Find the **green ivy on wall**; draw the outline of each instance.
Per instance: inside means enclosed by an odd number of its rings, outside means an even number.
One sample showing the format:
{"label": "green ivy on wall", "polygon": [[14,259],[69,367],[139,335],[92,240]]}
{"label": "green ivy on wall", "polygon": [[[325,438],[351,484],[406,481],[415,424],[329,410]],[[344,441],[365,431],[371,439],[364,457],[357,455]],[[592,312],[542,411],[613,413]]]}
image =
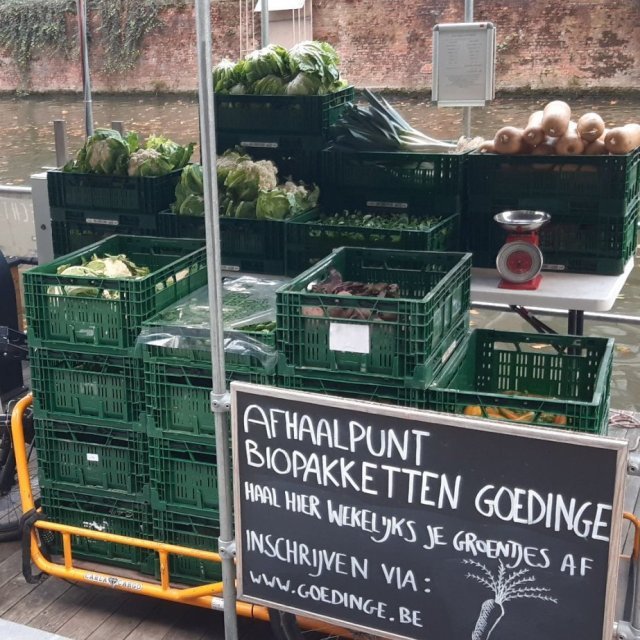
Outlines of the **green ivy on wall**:
{"label": "green ivy on wall", "polygon": [[75,0],[0,0],[0,48],[8,51],[15,61],[21,74],[26,75],[33,58],[44,50],[67,55],[75,45],[75,36],[67,33],[67,14],[75,12]]}
{"label": "green ivy on wall", "polygon": [[[34,58],[45,51],[49,54],[61,54],[67,57],[78,50],[78,39],[75,0],[0,0],[0,50],[6,50],[13,58],[24,80]],[[90,20],[88,26],[89,48],[98,47],[104,52],[101,62],[104,71],[111,73],[126,71],[134,67],[140,55],[140,46],[146,35],[163,25],[159,15],[160,10],[167,6],[183,7],[185,0],[88,0],[88,12],[90,17],[97,16],[97,21]],[[98,22],[97,32],[92,32],[92,26]]]}

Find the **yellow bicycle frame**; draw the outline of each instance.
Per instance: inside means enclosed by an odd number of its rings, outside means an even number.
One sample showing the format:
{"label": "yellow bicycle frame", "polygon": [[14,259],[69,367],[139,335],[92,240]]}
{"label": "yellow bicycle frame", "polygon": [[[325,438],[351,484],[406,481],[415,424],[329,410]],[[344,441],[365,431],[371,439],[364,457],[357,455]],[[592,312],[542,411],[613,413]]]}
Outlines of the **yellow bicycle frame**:
{"label": "yellow bicycle frame", "polygon": [[[220,554],[180,546],[143,540],[76,527],[38,520],[31,532],[31,558],[35,565],[44,573],[68,580],[106,586],[124,591],[216,610],[223,611],[222,582],[187,588],[170,587],[169,555],[174,554],[216,562],[221,562]],[[137,579],[123,578],[110,574],[73,567],[71,536],[82,537],[149,549],[157,552],[160,560],[160,584]],[[25,410],[32,402],[32,396],[28,395],[18,402],[12,414],[11,426],[22,507],[24,513],[35,509],[30,480],[22,420]],[[63,541],[63,565],[48,561],[41,552],[38,542],[36,528],[61,533]],[[298,617],[298,623],[303,627],[323,632],[337,637],[354,638],[354,634],[345,629],[303,617]],[[236,601],[237,615],[265,621],[270,620],[267,607]],[[623,516],[635,526],[633,560],[637,562],[640,558],[640,519],[630,513]]]}
{"label": "yellow bicycle frame", "polygon": [[[220,582],[193,587],[178,588],[170,585],[169,555],[178,555],[221,563],[221,559],[218,553],[134,538],[55,523],[37,519],[31,531],[31,560],[44,573],[67,580],[102,586],[176,602],[222,611],[223,607],[222,591],[224,583]],[[160,584],[136,578],[122,577],[97,571],[74,567],[72,549],[72,536],[81,537],[153,550],[158,554],[160,567]],[[24,514],[35,509],[27,459],[23,425],[24,411],[32,404],[32,395],[27,395],[18,402],[12,414],[11,426],[22,509]],[[61,533],[63,545],[63,564],[52,562],[43,555],[39,545],[36,528]],[[337,637],[354,638],[353,634],[345,629],[303,617],[298,617],[298,622],[301,626],[323,632]],[[237,615],[264,621],[270,621],[267,607],[236,601]]]}

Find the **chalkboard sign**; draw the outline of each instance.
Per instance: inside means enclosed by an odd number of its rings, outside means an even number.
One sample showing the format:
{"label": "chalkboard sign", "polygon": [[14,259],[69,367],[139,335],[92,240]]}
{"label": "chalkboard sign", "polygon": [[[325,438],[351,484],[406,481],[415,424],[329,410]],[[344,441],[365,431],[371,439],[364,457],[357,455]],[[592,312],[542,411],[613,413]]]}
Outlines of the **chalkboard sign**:
{"label": "chalkboard sign", "polygon": [[386,637],[428,640],[568,640],[599,640],[611,638],[627,443],[621,440],[423,412],[233,382],[234,474],[238,585],[241,599],[316,618]]}
{"label": "chalkboard sign", "polygon": [[495,61],[496,41],[494,24],[487,22],[439,24],[433,28],[433,66],[432,99],[438,106],[451,107],[460,106],[464,107],[483,106],[495,96]]}

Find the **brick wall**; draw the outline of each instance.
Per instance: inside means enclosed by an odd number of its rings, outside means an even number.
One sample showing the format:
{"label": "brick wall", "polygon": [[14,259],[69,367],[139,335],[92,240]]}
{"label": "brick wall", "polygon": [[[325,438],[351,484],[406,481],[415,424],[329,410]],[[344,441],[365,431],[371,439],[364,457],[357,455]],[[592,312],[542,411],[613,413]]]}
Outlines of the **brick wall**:
{"label": "brick wall", "polygon": [[[496,24],[498,40],[497,88],[640,88],[640,0],[566,0],[562,2],[519,0],[475,0],[476,20],[491,20]],[[342,58],[344,75],[357,86],[415,89],[429,88],[431,81],[431,35],[433,26],[439,22],[461,22],[463,17],[464,0],[314,0],[314,38],[327,40],[336,46]],[[109,76],[100,71],[101,52],[93,48],[91,57],[92,83],[94,91],[190,91],[197,87],[194,9],[188,4],[184,9],[168,9],[161,15],[166,26],[146,39],[141,58],[135,69],[125,75]],[[0,50],[0,91],[14,91],[21,87],[31,91],[78,91],[81,87],[80,66],[75,62],[43,56],[33,64],[25,86],[10,57]],[[216,0],[212,5],[214,59],[238,55],[240,38],[239,29],[238,0]]]}

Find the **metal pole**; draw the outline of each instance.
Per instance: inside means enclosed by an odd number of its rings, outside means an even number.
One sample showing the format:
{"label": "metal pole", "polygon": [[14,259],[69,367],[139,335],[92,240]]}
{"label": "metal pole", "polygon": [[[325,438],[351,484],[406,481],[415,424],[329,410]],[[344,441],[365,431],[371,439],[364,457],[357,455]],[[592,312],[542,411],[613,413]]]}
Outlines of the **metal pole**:
{"label": "metal pole", "polygon": [[208,286],[210,313],[210,330],[212,365],[212,388],[211,401],[215,424],[220,527],[219,552],[222,557],[222,569],[225,634],[226,640],[237,640],[235,549],[232,516],[232,504],[229,443],[229,410],[230,406],[225,377],[220,238],[217,180],[213,179],[216,165],[216,146],[214,100],[212,73],[211,6],[210,0],[195,0],[197,36],[201,157],[203,169]]}
{"label": "metal pole", "polygon": [[[469,139],[471,136],[471,107],[463,107],[463,135]],[[465,0],[464,17],[464,22],[468,23],[474,21],[474,4],[473,0]]]}
{"label": "metal pole", "polygon": [[55,149],[56,159],[56,167],[63,167],[67,162],[68,155],[66,141],[66,131],[65,127],[66,123],[64,120],[53,120],[54,130]]}
{"label": "metal pole", "polygon": [[122,135],[124,134],[124,125],[123,121],[112,121],[111,124],[111,128],[116,131]]}
{"label": "metal pole", "polygon": [[261,0],[261,39],[262,47],[266,47],[269,43],[269,0]]}
{"label": "metal pole", "polygon": [[77,8],[80,47],[81,51],[82,73],[85,113],[85,129],[87,137],[92,135],[94,130],[93,119],[91,90],[88,51],[87,34],[87,14],[85,0],[77,0],[76,4]]}

